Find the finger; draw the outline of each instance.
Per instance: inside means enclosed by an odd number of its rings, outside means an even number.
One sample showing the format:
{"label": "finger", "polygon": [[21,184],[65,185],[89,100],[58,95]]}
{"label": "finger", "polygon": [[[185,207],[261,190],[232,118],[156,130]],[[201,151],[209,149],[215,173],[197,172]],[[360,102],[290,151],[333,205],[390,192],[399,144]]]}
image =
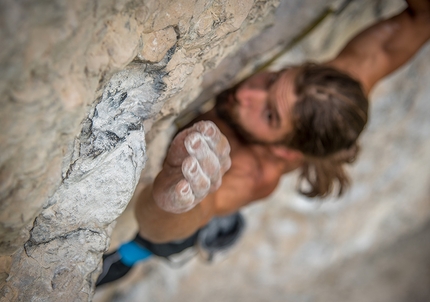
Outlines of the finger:
{"label": "finger", "polygon": [[200,133],[194,132],[188,135],[185,139],[184,144],[188,152],[191,156],[196,158],[204,174],[206,174],[212,182],[217,182],[220,177],[220,163],[218,158],[215,154],[210,148]]}
{"label": "finger", "polygon": [[226,137],[222,134],[218,128],[213,122],[209,121],[202,121],[195,124],[195,128],[200,132],[208,145],[218,158],[223,159],[229,156],[230,150],[230,146]]}
{"label": "finger", "polygon": [[[174,213],[181,213],[186,211],[192,208],[194,204],[195,198],[193,193],[188,182],[184,178],[181,172],[179,180],[161,178],[157,177],[154,183],[153,190],[153,196],[155,201],[160,208],[166,211]],[[179,178],[173,177],[177,179]]]}
{"label": "finger", "polygon": [[183,161],[182,168],[182,172],[186,181],[188,182],[195,197],[199,200],[205,197],[209,193],[210,185],[211,187],[211,182],[209,178],[203,171],[197,159],[190,156]]}
{"label": "finger", "polygon": [[231,160],[229,155],[231,149],[228,141],[226,137],[222,134],[218,128],[213,122],[207,121],[202,121],[196,124],[196,130],[200,131],[208,145],[218,158],[220,163],[220,172],[222,176],[231,166]]}
{"label": "finger", "polygon": [[182,213],[187,211],[194,207],[195,197],[189,183],[184,179],[183,179],[175,186],[174,193],[175,197],[174,198],[174,203],[173,203],[171,212],[178,213]]}
{"label": "finger", "polygon": [[187,136],[190,133],[196,131],[192,128],[187,128],[176,135],[172,141],[169,147],[169,149],[166,155],[166,162],[175,167],[179,167],[182,165],[182,161],[187,157],[189,156],[188,152],[185,147],[184,144],[184,140]]}

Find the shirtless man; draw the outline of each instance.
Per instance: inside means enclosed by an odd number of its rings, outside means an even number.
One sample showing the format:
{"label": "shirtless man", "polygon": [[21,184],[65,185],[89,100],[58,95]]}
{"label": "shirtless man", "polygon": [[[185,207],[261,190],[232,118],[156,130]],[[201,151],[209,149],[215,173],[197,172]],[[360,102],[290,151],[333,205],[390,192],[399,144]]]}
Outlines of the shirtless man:
{"label": "shirtless man", "polygon": [[104,268],[97,284],[113,281],[125,274],[134,263],[153,254],[166,258],[196,244],[207,226],[220,217],[231,217],[230,227],[217,232],[221,234],[237,233],[238,226],[243,224],[241,218],[236,214],[241,207],[270,195],[277,186],[282,175],[297,169],[301,171],[299,192],[310,197],[325,197],[336,188],[336,193],[340,195],[348,185],[348,178],[343,166],[354,161],[359,150],[357,140],[368,120],[368,94],[378,81],[407,62],[430,37],[430,0],[409,0],[407,9],[392,18],[380,22],[363,31],[351,40],[336,58],[321,65],[307,64],[296,66],[276,72],[262,72],[254,75],[218,96],[215,108],[199,117],[173,139],[161,170],[152,185],[140,194],[136,208],[136,215],[139,225],[139,233],[133,241],[122,246],[118,251],[104,257]]}

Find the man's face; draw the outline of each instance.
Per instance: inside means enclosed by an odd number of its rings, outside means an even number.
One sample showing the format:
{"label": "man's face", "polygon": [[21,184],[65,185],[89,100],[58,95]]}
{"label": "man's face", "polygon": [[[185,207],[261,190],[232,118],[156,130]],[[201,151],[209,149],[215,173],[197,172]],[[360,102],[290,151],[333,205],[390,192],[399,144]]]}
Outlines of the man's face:
{"label": "man's face", "polygon": [[258,73],[245,80],[234,87],[220,94],[217,99],[217,111],[219,115],[231,125],[244,140],[251,143],[274,144],[282,142],[285,138],[292,130],[290,114],[293,105],[296,99],[294,91],[294,80],[298,69],[289,69],[278,72],[264,72]]}

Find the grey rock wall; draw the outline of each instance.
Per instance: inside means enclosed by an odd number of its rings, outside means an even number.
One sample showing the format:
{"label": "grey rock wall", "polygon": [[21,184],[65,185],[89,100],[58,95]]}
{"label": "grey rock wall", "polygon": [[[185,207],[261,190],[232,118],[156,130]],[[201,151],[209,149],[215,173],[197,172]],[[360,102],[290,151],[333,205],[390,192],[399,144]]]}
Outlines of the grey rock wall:
{"label": "grey rock wall", "polygon": [[[398,1],[366,1],[367,10],[362,9],[362,2],[352,1],[344,18],[340,12],[349,1],[299,1],[169,0],[47,1],[29,2],[6,0],[0,2],[0,100],[2,108],[0,117],[0,301],[91,301],[102,254],[108,247],[115,219],[125,210],[137,186],[150,182],[159,167],[162,147],[167,144],[175,117],[190,104],[193,111],[214,94],[242,78],[275,56],[299,37],[317,20],[328,12],[345,19],[354,26],[338,26],[336,19],[320,24],[321,31],[288,52],[284,64],[298,63],[308,58],[321,59],[332,54],[348,35],[343,33],[358,29],[363,15],[370,22],[384,12],[401,7]],[[253,222],[249,231],[258,230],[244,245],[249,257],[232,259],[243,264],[243,275],[234,274],[261,291],[260,283],[277,293],[282,293],[282,280],[297,280],[303,266],[321,271],[328,256],[334,264],[336,254],[342,259],[380,243],[387,244],[423,225],[428,219],[428,175],[421,169],[428,161],[425,156],[404,160],[406,153],[429,154],[424,140],[428,136],[425,101],[402,102],[404,111],[391,110],[391,96],[376,103],[375,114],[389,110],[395,117],[376,118],[368,133],[390,121],[393,130],[398,117],[402,120],[400,129],[364,137],[370,148],[364,162],[354,175],[357,184],[347,199],[334,206],[330,204],[318,214],[309,204],[292,193],[292,177],[285,180],[286,191],[275,195],[276,206],[247,211]],[[149,297],[174,296],[173,288],[186,273],[194,271],[190,266],[181,271],[164,270],[155,265],[155,271],[162,270],[162,275],[139,284]],[[403,72],[403,77],[410,78],[403,86],[394,81],[393,89],[398,98],[421,100],[427,94],[426,85],[417,87],[416,77],[426,82],[426,64],[416,63],[416,67]],[[118,234],[133,235],[134,231],[124,220],[132,221],[132,207],[120,218],[113,237],[116,245]],[[385,149],[384,137],[399,137],[409,138],[389,140],[394,144],[387,150],[395,159],[386,156],[383,161],[373,150]],[[224,277],[223,268],[232,267],[228,262],[217,271],[208,273],[238,288],[242,285]],[[422,176],[407,184],[413,189],[407,191],[396,174],[412,179],[417,168]],[[185,288],[182,293],[185,300],[202,292]],[[357,213],[369,221],[364,229],[360,219],[353,219]],[[280,266],[285,253],[295,261]],[[365,172],[370,170],[381,171],[370,179]],[[142,298],[141,292],[136,288],[130,292]],[[231,291],[231,297],[244,297]],[[280,238],[289,235],[287,242]],[[340,248],[329,249],[332,244]]]}
{"label": "grey rock wall", "polygon": [[101,255],[108,245],[113,222],[122,212],[131,198],[147,159],[145,145],[171,124],[174,117],[200,93],[202,77],[230,53],[271,24],[278,1],[207,1],[201,0],[159,1],[119,0],[103,1],[60,1],[20,2],[4,0],[0,4],[0,39],[2,46],[0,53],[1,81],[0,143],[2,149],[0,155],[0,297],[9,301],[74,301],[91,300],[94,282],[97,277]]}

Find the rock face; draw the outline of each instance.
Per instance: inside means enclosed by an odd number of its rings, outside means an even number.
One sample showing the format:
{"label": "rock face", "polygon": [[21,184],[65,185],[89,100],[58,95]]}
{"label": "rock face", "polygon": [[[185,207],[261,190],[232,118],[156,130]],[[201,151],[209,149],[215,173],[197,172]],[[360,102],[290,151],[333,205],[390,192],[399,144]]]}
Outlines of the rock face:
{"label": "rock face", "polygon": [[[112,223],[122,212],[131,198],[147,159],[145,145],[171,124],[176,115],[195,99],[206,85],[201,86],[204,76],[226,57],[273,23],[278,1],[191,0],[141,1],[137,0],[20,2],[5,0],[0,5],[0,39],[2,46],[0,52],[1,82],[0,141],[1,145],[0,164],[0,297],[13,301],[67,301],[90,300],[102,253],[108,246]],[[328,5],[326,1],[307,1],[315,7],[300,24],[305,27]],[[303,29],[298,26],[288,31],[290,38]],[[291,5],[297,9],[308,4],[294,1]],[[291,38],[284,40],[277,36],[275,43],[287,43]],[[231,83],[228,79],[221,86]]]}
{"label": "rock face", "polygon": [[[160,146],[167,143],[175,117],[189,105],[195,109],[211,96],[247,75],[279,53],[329,10],[340,13],[350,1],[206,0],[168,0],[46,1],[28,2],[5,0],[0,3],[0,78],[1,111],[0,121],[0,301],[88,301],[92,298],[102,253],[107,249],[115,220],[126,208],[140,179],[142,184],[151,180],[162,157]],[[424,83],[429,78],[426,64],[416,63],[385,88],[395,93],[384,95],[384,87],[374,92],[383,101],[375,102],[374,119],[364,140],[369,149],[364,150],[362,164],[354,168],[355,187],[345,200],[334,205],[330,203],[319,212],[292,192],[291,177],[284,180],[288,189],[275,195],[276,207],[247,210],[253,222],[249,232],[255,231],[253,240],[245,239],[244,248],[255,251],[234,262],[242,263],[248,282],[258,290],[258,278],[266,278],[263,284],[280,293],[282,280],[298,277],[302,263],[320,271],[327,257],[334,263],[336,254],[342,259],[379,242],[387,243],[420,227],[428,218],[428,169],[421,168],[428,162],[428,108],[423,100],[428,91],[426,84],[417,84],[416,76]],[[342,41],[334,38],[357,26],[342,28],[335,21],[327,22],[308,41],[287,53],[286,62],[299,63],[306,58],[321,59],[331,54]],[[363,2],[351,2],[346,17],[352,24],[366,14],[371,21],[383,11],[401,7],[397,1],[373,2],[368,0],[362,12]],[[411,189],[407,190],[397,175],[412,179],[417,169],[421,175],[408,183]],[[166,271],[171,286],[183,271]],[[405,100],[394,110],[389,95]],[[290,256],[286,266],[279,266],[282,252]],[[383,161],[375,150],[383,149],[394,157],[384,156]],[[388,121],[392,132],[378,130]],[[404,154],[421,153],[409,161]],[[366,228],[357,216],[364,217],[369,222]],[[382,137],[390,137],[390,148]],[[372,179],[368,178],[369,171],[376,171]],[[276,259],[269,263],[263,262],[265,258]],[[257,269],[251,262],[261,263]],[[332,231],[341,225],[342,231]],[[317,251],[325,251],[320,258]],[[231,296],[244,297],[232,292]]]}

